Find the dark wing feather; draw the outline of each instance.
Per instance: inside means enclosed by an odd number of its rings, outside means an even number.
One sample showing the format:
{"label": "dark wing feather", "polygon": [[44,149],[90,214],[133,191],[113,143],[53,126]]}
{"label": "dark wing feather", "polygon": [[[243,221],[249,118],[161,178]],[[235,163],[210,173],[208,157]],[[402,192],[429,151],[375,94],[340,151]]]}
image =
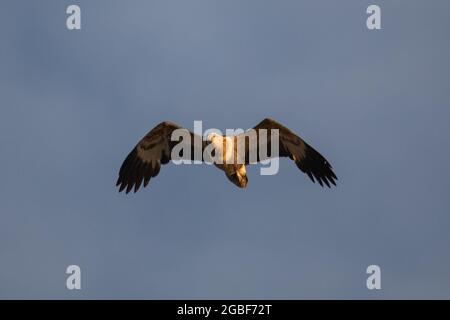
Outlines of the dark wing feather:
{"label": "dark wing feather", "polygon": [[[267,129],[267,149],[268,157],[265,158],[277,157],[277,155],[270,155],[271,145],[271,134],[270,130],[275,129],[279,130],[279,157],[288,157],[293,160],[299,169],[306,174],[314,183],[316,179],[322,187],[325,183],[329,188],[331,184],[336,185],[336,181],[338,179],[333,171],[331,164],[317,151],[309,145],[302,139],[290,130],[274,120],[267,118],[253,128],[256,132],[258,143],[253,144],[257,149],[259,145],[259,129]],[[250,138],[246,137],[245,144],[245,163],[250,164],[250,152],[256,152],[258,162],[262,160],[259,155],[259,150],[251,150],[252,144],[248,143]],[[248,133],[244,133],[243,135],[248,135]]]}
{"label": "dark wing feather", "polygon": [[[133,149],[125,159],[119,171],[119,175],[116,186],[119,186],[119,192],[125,190],[128,194],[134,187],[134,192],[138,191],[142,184],[145,188],[149,183],[152,177],[156,177],[160,171],[161,165],[167,164],[171,159],[172,149],[179,141],[171,141],[171,137],[174,130],[179,129],[187,130],[174,123],[168,122],[162,122],[145,135]],[[199,148],[203,149],[205,142],[202,141],[202,137],[197,136],[190,132],[191,140],[191,160],[193,160],[196,153],[194,149]]]}

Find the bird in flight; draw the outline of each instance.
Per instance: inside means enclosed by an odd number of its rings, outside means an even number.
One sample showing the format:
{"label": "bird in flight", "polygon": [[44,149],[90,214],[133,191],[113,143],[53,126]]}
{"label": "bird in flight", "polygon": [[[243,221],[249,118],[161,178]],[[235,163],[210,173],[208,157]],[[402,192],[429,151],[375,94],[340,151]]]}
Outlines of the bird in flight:
{"label": "bird in flight", "polygon": [[[119,192],[125,190],[127,194],[133,189],[136,193],[142,185],[146,187],[152,178],[157,176],[162,165],[166,164],[171,160],[175,160],[172,152],[179,141],[174,141],[172,135],[175,130],[183,130],[187,132],[189,137],[188,152],[183,151],[179,153],[181,159],[206,161],[204,149],[212,149],[211,156],[218,154],[219,161],[214,162],[215,166],[224,172],[228,179],[238,187],[245,188],[248,182],[245,166],[278,157],[289,157],[301,171],[305,173],[313,182],[317,181],[322,187],[336,185],[337,177],[333,171],[331,164],[317,151],[289,129],[272,119],[267,118],[248,131],[234,136],[225,136],[214,133],[209,134],[205,139],[172,122],[165,121],[156,126],[139,141],[126,158],[121,166],[118,179],[116,184],[119,188]],[[278,152],[271,152],[272,145],[278,145]],[[260,153],[262,146],[269,152]],[[194,157],[201,153],[201,160]],[[271,131],[277,131],[274,139]],[[238,141],[245,142],[239,145]],[[251,130],[254,135],[249,135]],[[268,133],[263,138],[263,133]]]}

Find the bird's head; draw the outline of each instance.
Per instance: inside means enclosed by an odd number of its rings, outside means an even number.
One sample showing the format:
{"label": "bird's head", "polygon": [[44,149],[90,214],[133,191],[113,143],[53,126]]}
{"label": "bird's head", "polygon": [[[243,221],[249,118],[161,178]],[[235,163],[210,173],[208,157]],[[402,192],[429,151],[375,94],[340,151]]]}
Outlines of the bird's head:
{"label": "bird's head", "polygon": [[213,142],[213,140],[217,138],[220,135],[216,134],[218,133],[212,132],[208,134],[207,137],[207,141]]}

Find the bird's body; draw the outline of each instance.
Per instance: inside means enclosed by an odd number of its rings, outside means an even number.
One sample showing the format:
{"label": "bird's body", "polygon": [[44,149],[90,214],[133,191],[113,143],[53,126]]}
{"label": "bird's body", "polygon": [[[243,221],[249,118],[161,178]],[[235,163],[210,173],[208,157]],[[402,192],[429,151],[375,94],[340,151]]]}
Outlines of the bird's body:
{"label": "bird's body", "polygon": [[[150,131],[136,146],[127,157],[120,168],[117,186],[120,186],[119,191],[126,189],[126,194],[134,188],[135,193],[142,185],[147,186],[151,178],[156,176],[159,172],[161,165],[168,163],[172,158],[172,152],[178,142],[171,139],[175,130],[186,130],[188,137],[188,145],[190,149],[190,156],[183,154],[182,157],[197,160],[194,155],[203,154],[206,149],[210,148],[214,150],[215,158],[214,164],[218,169],[222,170],[230,181],[240,188],[245,188],[248,183],[246,171],[246,165],[277,157],[288,157],[293,160],[299,169],[308,175],[313,182],[318,181],[321,186],[326,185],[330,188],[330,184],[336,185],[337,178],[327,160],[298,136],[288,129],[272,119],[265,119],[255,127],[251,135],[249,131],[235,136],[224,136],[213,133],[207,136],[206,141],[201,137],[192,133],[172,122],[162,122]],[[272,154],[272,145],[278,146],[277,154]],[[261,153],[262,148],[271,152]],[[272,131],[276,131],[278,135],[272,136]],[[263,132],[270,133],[264,136]],[[203,155],[201,160],[205,161]]]}
{"label": "bird's body", "polygon": [[216,152],[222,155],[222,159],[221,163],[214,163],[215,166],[224,172],[228,179],[237,186],[241,188],[246,188],[248,181],[246,174],[246,169],[245,164],[239,164],[236,149],[237,149],[237,145],[235,137],[223,136],[215,134],[208,135],[208,140],[214,145]]}

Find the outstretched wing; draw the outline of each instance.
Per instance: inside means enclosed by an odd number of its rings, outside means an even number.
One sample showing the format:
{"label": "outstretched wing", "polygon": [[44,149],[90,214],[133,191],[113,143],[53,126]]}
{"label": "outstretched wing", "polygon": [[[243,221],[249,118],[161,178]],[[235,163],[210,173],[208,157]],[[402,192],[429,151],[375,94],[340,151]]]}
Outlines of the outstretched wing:
{"label": "outstretched wing", "polygon": [[[336,185],[337,178],[332,169],[331,165],[322,155],[309,145],[302,139],[290,130],[274,120],[267,118],[253,128],[256,132],[257,138],[257,143],[252,144],[247,136],[245,143],[245,160],[246,164],[250,163],[251,157],[250,155],[253,151],[258,161],[265,160],[260,158],[259,151],[260,129],[265,129],[267,133],[267,158],[276,157],[288,157],[293,160],[299,169],[308,175],[313,182],[318,181],[322,187],[324,182],[329,188],[331,184]],[[271,145],[271,129],[279,129],[279,154],[270,155]],[[245,136],[249,133],[244,133]]]}
{"label": "outstretched wing", "polygon": [[[186,143],[191,143],[191,154],[190,159],[194,161],[194,157],[197,153],[195,149],[199,148],[203,150],[204,143],[201,137],[190,132],[175,123],[167,122],[162,122],[145,135],[125,159],[120,169],[116,186],[119,186],[119,192],[123,191],[126,187],[126,193],[128,193],[134,188],[134,192],[137,192],[142,183],[145,188],[150,181],[151,178],[157,176],[162,165],[167,164],[171,159],[172,148],[179,142],[170,140],[173,132],[178,129],[186,130],[187,133],[190,134],[191,141],[183,141]],[[180,156],[184,158],[182,154]]]}

